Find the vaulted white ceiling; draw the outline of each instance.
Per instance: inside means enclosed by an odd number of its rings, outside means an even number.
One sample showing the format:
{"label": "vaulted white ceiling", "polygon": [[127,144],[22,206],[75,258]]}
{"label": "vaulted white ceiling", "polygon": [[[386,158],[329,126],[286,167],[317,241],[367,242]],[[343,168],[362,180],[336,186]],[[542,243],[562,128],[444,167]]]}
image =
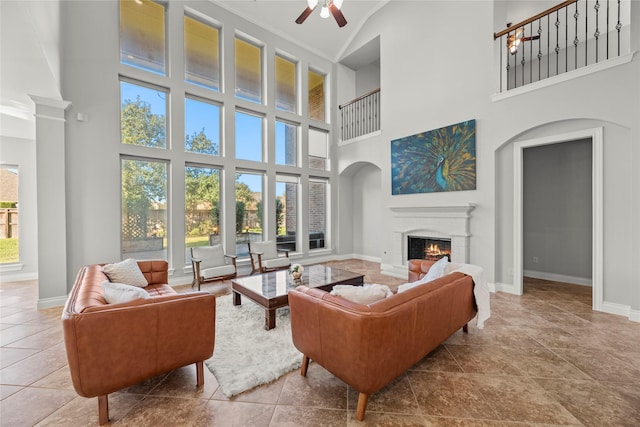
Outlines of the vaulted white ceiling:
{"label": "vaulted white ceiling", "polygon": [[[34,105],[28,94],[60,100],[59,0],[26,1],[22,0],[0,0],[1,33],[0,88],[0,135],[35,140]],[[329,60],[337,62],[357,32],[370,16],[390,0],[344,0],[341,9],[348,22],[346,26],[339,28],[332,16],[326,19],[320,17],[321,0],[314,11],[302,25],[296,24],[295,20],[307,6],[307,0],[209,0],[257,25],[298,44]]]}
{"label": "vaulted white ceiling", "polygon": [[325,18],[320,17],[320,10],[324,0],[320,0],[314,11],[303,24],[296,24],[295,20],[307,6],[307,0],[210,0],[215,3],[240,16],[272,32],[296,43],[322,56],[326,59],[336,62],[340,59],[349,43],[369,17],[376,11],[391,0],[344,0],[340,9],[347,20],[348,24],[340,29],[333,17]]}

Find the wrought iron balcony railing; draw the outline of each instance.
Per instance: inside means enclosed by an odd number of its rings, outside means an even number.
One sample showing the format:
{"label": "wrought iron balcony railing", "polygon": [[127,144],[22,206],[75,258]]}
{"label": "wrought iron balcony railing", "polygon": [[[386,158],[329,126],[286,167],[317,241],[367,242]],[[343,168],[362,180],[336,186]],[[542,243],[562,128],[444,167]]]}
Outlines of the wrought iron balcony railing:
{"label": "wrought iron balcony railing", "polygon": [[380,130],[380,89],[377,89],[339,106],[341,122],[341,139],[343,141],[359,137]]}
{"label": "wrought iron balcony railing", "polygon": [[494,34],[494,39],[500,43],[500,92],[516,88],[619,56],[630,48],[624,40],[628,40],[629,22],[629,5],[627,1],[615,0],[567,0],[537,15],[513,25],[508,25],[506,29]]}

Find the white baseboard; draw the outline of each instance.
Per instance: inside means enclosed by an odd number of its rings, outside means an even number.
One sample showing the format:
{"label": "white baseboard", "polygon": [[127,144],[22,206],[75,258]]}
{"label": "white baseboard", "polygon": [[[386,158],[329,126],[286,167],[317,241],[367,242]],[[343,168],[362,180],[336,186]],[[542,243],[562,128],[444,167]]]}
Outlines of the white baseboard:
{"label": "white baseboard", "polygon": [[515,295],[520,295],[514,284],[502,283],[498,282],[500,283],[497,283],[493,284],[494,290],[492,291],[497,292],[503,292]]}
{"label": "white baseboard", "polygon": [[[632,310],[630,306],[604,301],[602,304],[600,312],[623,316],[634,322],[640,322],[640,310]],[[500,283],[495,284],[488,284],[490,291],[495,292],[503,292],[516,295],[519,295],[516,290],[514,284]],[[570,283],[568,282],[562,281],[565,283]]]}
{"label": "white baseboard", "polygon": [[38,272],[32,272],[30,273],[9,273],[11,274],[3,273],[0,276],[0,282],[4,283],[13,282],[38,280]]}
{"label": "white baseboard", "polygon": [[49,298],[39,299],[37,303],[37,309],[43,309],[64,306],[68,297],[66,296],[51,297]]}
{"label": "white baseboard", "polygon": [[523,273],[524,276],[533,278],[537,279],[546,280],[579,285],[588,286],[592,287],[592,279],[566,275],[544,272],[529,270],[524,270]]}
{"label": "white baseboard", "polygon": [[381,270],[381,274],[406,280],[408,276],[408,266],[397,266],[390,264],[383,264],[382,262],[380,266]]}
{"label": "white baseboard", "polygon": [[359,259],[360,260],[372,262],[377,263],[381,263],[381,259],[380,257],[366,256],[368,255],[353,254],[353,258]]}
{"label": "white baseboard", "polygon": [[626,305],[604,301],[602,304],[602,312],[622,316],[627,318],[631,321],[640,322],[640,310],[631,309],[631,307]]}

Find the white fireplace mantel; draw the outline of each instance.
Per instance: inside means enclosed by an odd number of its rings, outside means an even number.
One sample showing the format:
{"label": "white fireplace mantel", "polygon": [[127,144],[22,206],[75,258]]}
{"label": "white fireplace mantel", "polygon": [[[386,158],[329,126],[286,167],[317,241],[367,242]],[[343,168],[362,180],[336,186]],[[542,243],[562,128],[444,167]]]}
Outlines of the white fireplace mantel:
{"label": "white fireplace mantel", "polygon": [[469,263],[469,246],[471,213],[476,205],[471,203],[451,206],[389,206],[391,213],[392,247],[392,269],[406,272],[407,254],[407,242],[408,236],[443,238],[451,239],[452,262],[463,263]]}

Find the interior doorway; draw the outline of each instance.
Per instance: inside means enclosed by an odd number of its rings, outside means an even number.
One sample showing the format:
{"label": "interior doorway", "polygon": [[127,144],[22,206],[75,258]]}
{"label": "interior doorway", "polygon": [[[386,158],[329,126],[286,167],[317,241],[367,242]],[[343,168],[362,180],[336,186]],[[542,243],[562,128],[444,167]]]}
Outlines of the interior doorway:
{"label": "interior doorway", "polygon": [[[603,296],[603,254],[602,250],[603,234],[603,198],[602,194],[603,182],[603,149],[602,128],[591,129],[524,141],[514,143],[514,282],[515,290],[521,296],[523,292],[524,258],[525,247],[524,224],[524,164],[524,154],[526,149],[581,140],[591,140],[591,242],[590,248],[591,256],[592,309],[601,311]],[[534,255],[526,254],[533,259]]]}

